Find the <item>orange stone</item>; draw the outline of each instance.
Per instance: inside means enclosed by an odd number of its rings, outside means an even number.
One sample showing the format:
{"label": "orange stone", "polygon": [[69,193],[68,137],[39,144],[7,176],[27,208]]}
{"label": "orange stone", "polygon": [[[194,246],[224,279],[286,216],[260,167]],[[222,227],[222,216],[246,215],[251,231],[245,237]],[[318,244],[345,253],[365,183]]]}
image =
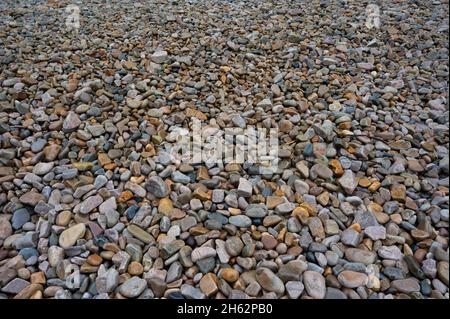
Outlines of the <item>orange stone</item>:
{"label": "orange stone", "polygon": [[87,259],[87,262],[91,265],[95,266],[99,266],[103,261],[102,257],[97,254],[92,254],[94,255],[90,255]]}
{"label": "orange stone", "polygon": [[335,175],[339,177],[343,175],[344,171],[341,164],[338,160],[334,159],[332,159],[331,161],[330,159],[329,165],[334,173]]}
{"label": "orange stone", "polygon": [[201,235],[203,235],[209,232],[209,229],[206,228],[201,226],[195,226],[189,229],[189,233],[194,236]]}
{"label": "orange stone", "polygon": [[32,273],[30,279],[32,284],[40,284],[45,285],[46,281],[46,277],[44,272],[41,271],[39,272]]}
{"label": "orange stone", "polygon": [[198,188],[193,192],[193,196],[196,198],[201,200],[202,201],[206,201],[211,199],[212,195],[213,194],[209,193],[203,191],[199,188]]}
{"label": "orange stone", "polygon": [[232,216],[241,215],[241,213],[242,213],[240,209],[236,208],[230,208],[232,207],[228,208],[228,210]]}
{"label": "orange stone", "polygon": [[200,281],[199,286],[202,292],[208,297],[213,295],[219,291],[217,283],[218,281],[216,275],[212,273],[206,273],[208,274],[204,275]]}
{"label": "orange stone", "polygon": [[305,209],[308,212],[309,216],[316,216],[317,214],[317,208],[316,206],[312,204],[307,202],[304,202],[299,206]]}
{"label": "orange stone", "polygon": [[186,216],[186,212],[183,211],[177,208],[173,208],[173,209],[169,215],[170,217],[170,219],[180,219]]}
{"label": "orange stone", "polygon": [[374,192],[378,190],[381,186],[381,183],[379,181],[375,181],[369,186],[368,190],[373,193]]}
{"label": "orange stone", "polygon": [[281,188],[277,188],[274,193],[275,196],[284,196],[285,194]]}
{"label": "orange stone", "polygon": [[370,186],[372,184],[370,180],[366,178],[360,178],[358,182],[359,186],[366,188]]}
{"label": "orange stone", "polygon": [[163,198],[161,199],[160,199],[158,207],[158,212],[162,214],[167,216],[171,213],[173,209],[173,205],[172,201],[168,198]]}
{"label": "orange stone", "polygon": [[418,207],[415,201],[412,199],[408,197],[406,197],[405,200],[405,207],[409,209],[416,210],[418,209]]}
{"label": "orange stone", "polygon": [[406,187],[402,184],[396,184],[392,185],[390,190],[392,198],[392,199],[402,201],[404,201],[406,197]]}
{"label": "orange stone", "polygon": [[236,269],[232,268],[226,268],[222,270],[220,274],[221,278],[230,283],[232,283],[238,280],[239,278],[239,273]]}
{"label": "orange stone", "polygon": [[396,213],[391,215],[390,214],[390,218],[394,223],[399,224],[402,222],[402,216],[400,214]]}
{"label": "orange stone", "polygon": [[298,219],[304,224],[306,224],[309,217],[309,213],[308,212],[305,208],[301,207],[297,207],[292,213],[292,216],[296,217]]}
{"label": "orange stone", "polygon": [[119,203],[123,203],[133,198],[133,193],[130,191],[124,191],[118,196],[117,201]]}
{"label": "orange stone", "polygon": [[287,231],[287,228],[282,228],[277,237],[277,240],[281,242],[283,242]]}
{"label": "orange stone", "polygon": [[367,207],[369,211],[373,213],[378,212],[383,212],[383,207],[380,205],[374,202],[371,202]]}
{"label": "orange stone", "polygon": [[98,156],[98,161],[101,166],[105,166],[107,164],[111,163],[112,161],[107,155],[106,153],[99,153]]}
{"label": "orange stone", "polygon": [[202,167],[199,168],[197,172],[197,180],[206,180],[210,179],[210,177],[207,168],[202,166]]}
{"label": "orange stone", "polygon": [[354,224],[352,224],[349,228],[353,229],[359,233],[360,233],[362,229],[361,228],[360,224],[356,223]]}
{"label": "orange stone", "polygon": [[240,171],[240,167],[241,168],[239,164],[235,163],[230,163],[226,164],[224,168],[226,172],[235,172]]}
{"label": "orange stone", "polygon": [[138,262],[134,261],[130,263],[128,267],[128,273],[132,275],[133,276],[138,276],[142,274],[144,270],[143,265]]}
{"label": "orange stone", "polygon": [[282,198],[278,196],[268,196],[266,200],[266,204],[268,209],[271,210],[275,208],[277,206],[283,203],[284,202],[283,198]]}

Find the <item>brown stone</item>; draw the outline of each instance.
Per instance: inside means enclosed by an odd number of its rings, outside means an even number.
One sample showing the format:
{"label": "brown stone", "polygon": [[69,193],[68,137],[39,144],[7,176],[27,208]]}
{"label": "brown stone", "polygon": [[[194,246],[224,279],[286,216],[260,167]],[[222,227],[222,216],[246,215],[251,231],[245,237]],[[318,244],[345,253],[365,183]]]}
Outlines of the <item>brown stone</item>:
{"label": "brown stone", "polygon": [[208,273],[204,275],[200,281],[199,286],[202,292],[208,297],[213,295],[217,293],[218,291],[218,287],[217,283],[218,281],[216,275],[212,273]]}
{"label": "brown stone", "polygon": [[268,196],[266,200],[266,204],[268,209],[271,210],[273,210],[275,207],[284,202],[284,199],[278,196]]}
{"label": "brown stone", "polygon": [[267,233],[263,233],[262,236],[261,240],[263,244],[265,249],[271,250],[275,248],[277,246],[278,242],[276,238],[275,238],[271,235]]}
{"label": "brown stone", "polygon": [[129,200],[134,197],[133,193],[132,192],[127,190],[127,191],[122,192],[117,198],[117,203],[123,203]]}
{"label": "brown stone", "polygon": [[406,187],[402,184],[395,184],[393,185],[392,185],[390,190],[391,194],[393,200],[404,201],[406,196]]}
{"label": "brown stone", "polygon": [[45,285],[46,281],[46,277],[44,272],[40,271],[41,272],[36,272],[31,274],[30,280],[32,284],[40,284]]}
{"label": "brown stone", "polygon": [[130,263],[128,267],[128,273],[132,275],[133,276],[139,276],[144,272],[144,268],[142,264],[138,262],[134,261]]}
{"label": "brown stone", "polygon": [[232,268],[226,268],[222,270],[220,274],[221,278],[230,283],[232,283],[238,280],[239,278],[239,273],[236,269]]}
{"label": "brown stone", "polygon": [[343,175],[344,173],[344,171],[341,164],[339,160],[333,159],[331,161],[330,159],[329,165],[336,176],[339,177]]}
{"label": "brown stone", "polygon": [[168,198],[164,198],[160,199],[158,207],[158,212],[164,215],[169,216],[173,209],[173,205],[172,201]]}
{"label": "brown stone", "polygon": [[97,254],[93,254],[93,255],[88,256],[87,261],[90,265],[95,266],[99,266],[103,261],[102,257]]}
{"label": "brown stone", "polygon": [[34,295],[37,291],[43,291],[43,285],[41,284],[36,283],[32,283],[21,291],[15,296],[14,295],[14,299],[30,299],[30,297]]}

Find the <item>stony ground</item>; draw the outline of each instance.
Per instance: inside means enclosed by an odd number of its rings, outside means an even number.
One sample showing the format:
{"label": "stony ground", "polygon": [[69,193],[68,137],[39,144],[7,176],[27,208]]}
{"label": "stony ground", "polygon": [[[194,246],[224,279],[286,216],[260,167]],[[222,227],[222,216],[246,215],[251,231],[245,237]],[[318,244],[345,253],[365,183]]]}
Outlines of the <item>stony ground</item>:
{"label": "stony ground", "polygon": [[[381,28],[365,27],[367,1],[229,1],[209,0],[187,1],[83,1],[80,5],[80,29],[76,32],[66,27],[68,1],[0,1],[0,298],[350,298],[354,299],[449,298],[449,218],[448,5],[447,1],[379,1]],[[187,127],[193,117],[214,128],[254,126],[279,129],[280,161],[278,173],[259,175],[256,165],[229,163],[222,167],[212,164],[182,164],[167,157],[163,150],[174,127]]]}

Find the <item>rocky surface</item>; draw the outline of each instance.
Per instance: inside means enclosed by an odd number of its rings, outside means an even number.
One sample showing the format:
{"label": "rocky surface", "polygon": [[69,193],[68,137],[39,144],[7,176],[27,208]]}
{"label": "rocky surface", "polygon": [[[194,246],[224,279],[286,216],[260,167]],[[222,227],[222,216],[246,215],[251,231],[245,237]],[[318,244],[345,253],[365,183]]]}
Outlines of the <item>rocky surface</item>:
{"label": "rocky surface", "polygon": [[[186,298],[191,299],[221,298],[448,299],[449,223],[448,1],[379,1],[381,28],[366,27],[368,1],[213,1],[86,1],[80,4],[80,29],[71,31],[66,24],[68,1],[31,1],[1,1],[0,11],[0,299]],[[166,147],[176,143],[171,134],[177,128],[188,128],[193,117],[212,129],[256,127],[278,128],[279,163],[277,172],[261,175],[253,163],[182,163],[167,156]]]}

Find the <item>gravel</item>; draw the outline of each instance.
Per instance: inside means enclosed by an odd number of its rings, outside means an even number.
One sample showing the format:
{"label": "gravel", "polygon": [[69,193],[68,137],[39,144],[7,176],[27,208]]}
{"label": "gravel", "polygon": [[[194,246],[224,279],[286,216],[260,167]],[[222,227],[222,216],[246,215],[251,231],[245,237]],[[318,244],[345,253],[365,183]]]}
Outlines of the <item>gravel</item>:
{"label": "gravel", "polygon": [[[367,25],[367,1],[306,1],[299,6],[290,1],[129,1],[80,1],[80,27],[71,30],[65,1],[1,1],[0,6],[0,238],[0,299],[119,299],[126,298],[215,299],[236,298],[325,299],[449,299],[449,235],[448,22],[448,1],[433,1],[425,4],[408,1],[378,1],[381,26]],[[249,135],[247,129],[274,129],[278,150],[258,159],[250,157],[256,150],[246,146],[242,149],[247,156],[244,160],[216,161],[212,153],[193,151],[190,158],[174,150],[183,145],[178,138],[194,132],[196,122],[202,125],[201,140],[232,129],[236,138],[224,137],[233,146]],[[269,159],[275,159],[275,169],[269,169]]]}

